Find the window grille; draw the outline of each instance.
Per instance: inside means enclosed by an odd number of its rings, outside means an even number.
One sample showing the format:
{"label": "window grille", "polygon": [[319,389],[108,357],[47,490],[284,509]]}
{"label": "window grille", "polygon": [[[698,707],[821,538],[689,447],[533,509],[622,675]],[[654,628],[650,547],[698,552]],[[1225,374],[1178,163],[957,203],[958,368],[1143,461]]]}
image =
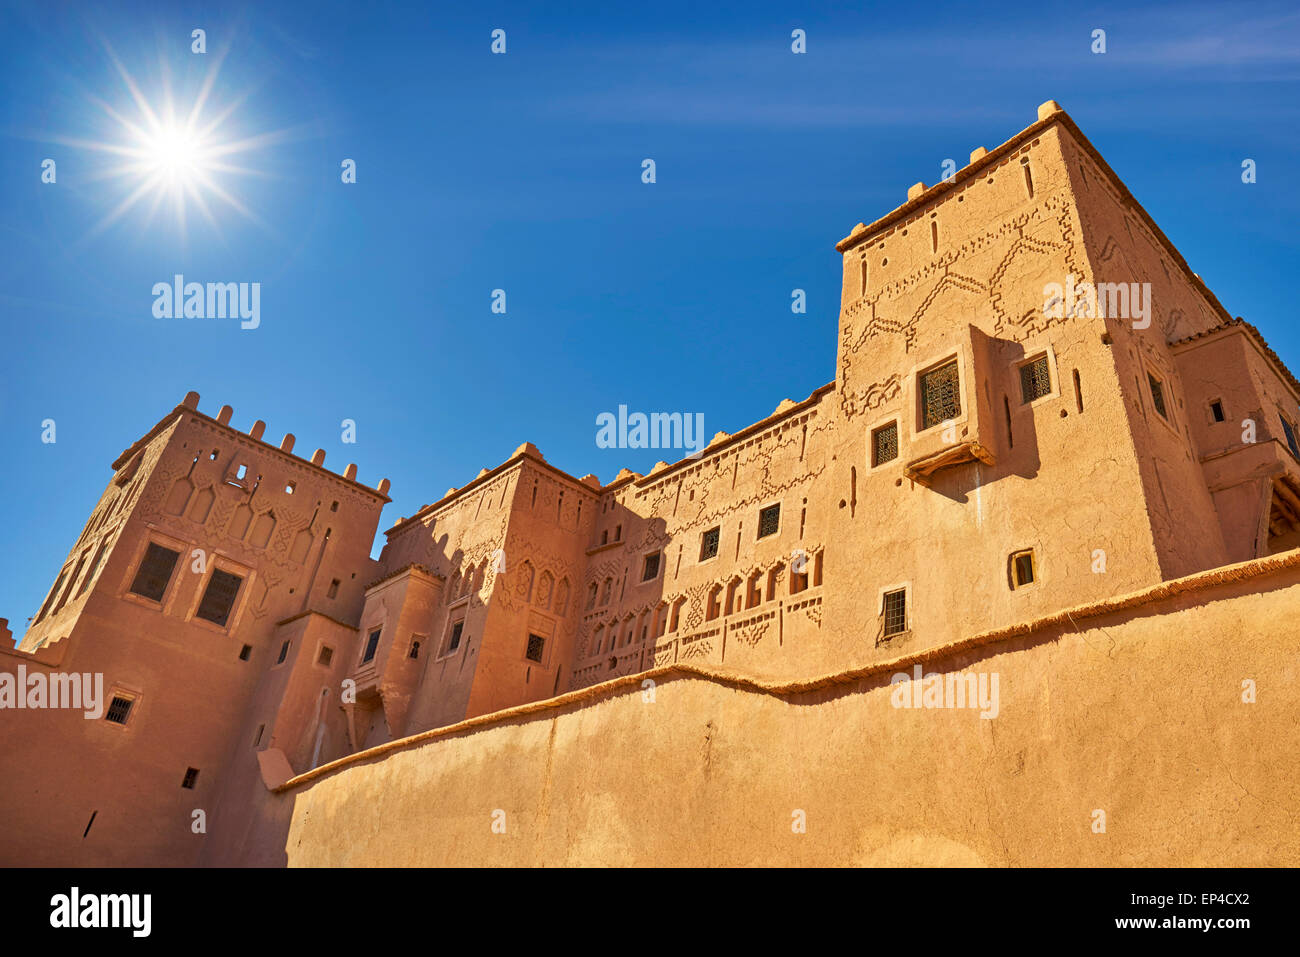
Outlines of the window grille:
{"label": "window grille", "polygon": [[1051,382],[1047,356],[1043,355],[1020,367],[1023,402],[1027,404],[1051,393]]}
{"label": "window grille", "polygon": [[901,589],[893,592],[886,593],[884,597],[884,633],[886,637],[905,632],[907,627],[906,591]]}
{"label": "window grille", "polygon": [[958,363],[954,360],[942,366],[921,375],[920,380],[920,388],[922,407],[922,428],[926,429],[957,418],[961,414]]}
{"label": "window grille", "polygon": [[873,467],[897,458],[898,454],[898,427],[896,422],[875,430],[872,434],[872,463]]}

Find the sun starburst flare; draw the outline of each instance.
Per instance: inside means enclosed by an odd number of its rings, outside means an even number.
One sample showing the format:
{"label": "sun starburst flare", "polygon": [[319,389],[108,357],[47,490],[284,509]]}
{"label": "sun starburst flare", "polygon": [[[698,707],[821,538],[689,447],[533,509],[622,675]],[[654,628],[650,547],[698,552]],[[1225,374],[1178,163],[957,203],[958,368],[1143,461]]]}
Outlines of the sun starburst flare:
{"label": "sun starburst flare", "polygon": [[230,207],[248,220],[270,229],[235,193],[229,181],[237,177],[266,175],[256,169],[237,164],[237,159],[283,139],[285,130],[248,136],[235,133],[234,116],[243,99],[213,110],[210,101],[224,56],[214,53],[211,65],[186,112],[178,111],[168,72],[164,69],[157,105],[151,101],[111,49],[107,52],[130,97],[130,106],[121,109],[100,98],[91,98],[111,122],[111,136],[105,140],[58,138],[57,142],[120,159],[116,164],[98,170],[89,178],[121,182],[122,196],[92,229],[87,238],[101,234],[134,209],[147,207],[149,223],[162,206],[168,207],[183,238],[191,209],[196,210],[220,234],[220,228],[213,208]]}

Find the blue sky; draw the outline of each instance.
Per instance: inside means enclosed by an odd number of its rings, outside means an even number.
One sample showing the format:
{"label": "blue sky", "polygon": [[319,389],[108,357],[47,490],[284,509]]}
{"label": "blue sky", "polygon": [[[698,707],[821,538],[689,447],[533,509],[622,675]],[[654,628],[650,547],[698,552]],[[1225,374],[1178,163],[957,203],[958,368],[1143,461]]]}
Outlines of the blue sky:
{"label": "blue sky", "polygon": [[[302,455],[321,446],[335,471],[355,460],[361,481],[393,480],[381,530],[532,440],[555,466],[608,481],[624,466],[646,472],[662,452],[597,448],[595,415],[618,409],[704,413],[705,433],[737,430],[834,378],[839,266],[834,242],[901,203],[911,182],[936,182],[944,160],[998,144],[1034,121],[1038,103],[1058,99],[1229,310],[1254,322],[1293,369],[1300,369],[1300,342],[1286,281],[1296,270],[1300,137],[1300,11],[1290,4],[1039,4],[816,5],[753,3],[534,5],[109,3],[0,4],[0,296],[6,359],[0,381],[0,438],[10,453],[0,486],[0,613],[21,636],[110,475],[109,463],[194,388],[209,415],[228,402],[240,429],[264,418],[271,441],[292,430]],[[123,71],[156,108],[168,88],[184,114],[220,62],[201,116],[232,108],[213,137],[252,145],[228,159],[249,172],[213,174],[238,207],[207,193],[211,222],[190,202],[183,230],[165,198],[151,214],[149,196],[104,225],[140,179],[105,176],[122,158],[84,144],[128,142],[121,118],[137,115]],[[261,325],[153,318],[151,286],[179,272],[194,280],[261,282]],[[790,313],[791,289],[807,290],[807,315]],[[790,53],[792,29],[807,31],[807,54]],[[340,183],[342,159],[357,161],[357,184]],[[1242,159],[1257,161],[1258,183],[1241,184]],[[492,29],[506,30],[507,54],[490,53]],[[192,29],[206,30],[207,54],[191,53]],[[342,419],[356,420],[357,444],[341,443]],[[57,183],[41,183],[43,159],[57,160]],[[1107,30],[1107,53],[1089,51],[1095,28]],[[642,159],[655,159],[657,183],[641,183]],[[507,314],[490,312],[495,288],[506,290]],[[56,420],[57,442],[41,443],[42,420]]]}

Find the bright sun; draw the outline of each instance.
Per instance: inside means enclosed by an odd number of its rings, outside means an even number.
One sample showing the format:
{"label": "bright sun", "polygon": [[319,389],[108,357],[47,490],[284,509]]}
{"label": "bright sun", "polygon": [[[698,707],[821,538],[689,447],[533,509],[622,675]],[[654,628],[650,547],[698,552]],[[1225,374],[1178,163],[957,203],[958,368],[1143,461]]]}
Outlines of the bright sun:
{"label": "bright sun", "polygon": [[155,171],[168,177],[173,183],[192,180],[203,167],[205,151],[202,143],[191,130],[175,127],[168,127],[160,130],[144,144],[144,148]]}
{"label": "bright sun", "polygon": [[266,227],[264,222],[227,188],[228,181],[239,176],[260,175],[257,170],[233,164],[238,154],[249,154],[282,138],[282,132],[240,138],[231,131],[237,102],[217,109],[210,104],[222,57],[213,56],[212,66],[185,109],[179,109],[164,70],[160,93],[152,103],[110,49],[108,53],[129,94],[134,109],[95,100],[111,121],[116,135],[108,141],[60,139],[62,143],[117,157],[121,162],[101,170],[95,178],[120,182],[123,196],[91,231],[91,235],[102,232],[136,206],[147,204],[150,220],[162,205],[170,207],[180,233],[186,233],[188,212],[194,208],[219,232],[213,208],[216,202],[231,207],[246,218]]}

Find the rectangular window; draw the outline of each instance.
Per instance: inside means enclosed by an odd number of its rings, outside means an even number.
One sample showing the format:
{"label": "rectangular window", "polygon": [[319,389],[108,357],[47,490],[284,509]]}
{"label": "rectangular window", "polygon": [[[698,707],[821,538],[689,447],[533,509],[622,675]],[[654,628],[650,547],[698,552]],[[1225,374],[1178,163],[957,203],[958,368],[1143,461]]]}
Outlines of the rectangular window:
{"label": "rectangular window", "polygon": [[884,626],[884,633],[886,637],[902,633],[907,630],[906,589],[899,589],[885,594],[883,606]]}
{"label": "rectangular window", "polygon": [[194,768],[187,768],[182,784],[182,787],[186,789],[194,789],[199,771]]}
{"label": "rectangular window", "polygon": [[537,663],[541,663],[543,659],[543,653],[545,642],[545,638],[531,633],[528,637],[526,653],[526,658]]}
{"label": "rectangular window", "polygon": [[250,645],[245,644],[242,647],[239,654],[239,659],[245,661],[249,660],[252,649]]}
{"label": "rectangular window", "polygon": [[285,641],[283,644],[278,657],[277,664],[283,663],[286,659],[290,646],[291,641]]}
{"label": "rectangular window", "polygon": [[361,661],[362,664],[372,661],[375,656],[381,633],[381,629],[377,629],[370,632]]}
{"label": "rectangular window", "polygon": [[222,626],[225,626],[242,582],[242,577],[220,570],[214,570],[195,616]]}
{"label": "rectangular window", "polygon": [[126,725],[133,703],[133,699],[114,695],[105,715],[106,720],[122,725]]}
{"label": "rectangular window", "polygon": [[1021,366],[1020,369],[1023,403],[1027,404],[1051,393],[1051,381],[1047,355],[1044,354]]}
{"label": "rectangular window", "polygon": [[155,543],[150,543],[130,588],[131,592],[159,603],[164,595],[180,553]]}
{"label": "rectangular window", "polygon": [[949,362],[920,376],[920,393],[923,430],[957,418],[961,412],[958,364],[954,358]]}
{"label": "rectangular window", "polygon": [[715,527],[703,533],[701,541],[700,561],[715,557],[718,553],[720,538],[720,527]]}
{"label": "rectangular window", "polygon": [[1297,439],[1294,427],[1285,417],[1279,414],[1279,418],[1283,428],[1285,438],[1292,455],[1300,459],[1300,448],[1297,444]]}
{"label": "rectangular window", "polygon": [[464,622],[458,620],[452,627],[450,639],[448,647],[448,652],[454,651],[458,648],[461,638]]}
{"label": "rectangular window", "polygon": [[873,467],[897,458],[898,454],[898,424],[894,422],[874,430],[872,434],[872,442],[871,463]]}
{"label": "rectangular window", "polygon": [[1161,382],[1148,372],[1149,385],[1150,386],[1153,404],[1157,412],[1164,418],[1168,418]]}
{"label": "rectangular window", "polygon": [[1015,553],[1010,556],[1011,567],[1010,571],[1011,584],[1013,590],[1032,584],[1035,580],[1035,571],[1034,554],[1032,550],[1027,550]]}
{"label": "rectangular window", "polygon": [[651,555],[645,556],[642,581],[649,581],[657,577],[659,572],[660,558],[660,553],[656,553]]}
{"label": "rectangular window", "polygon": [[1212,420],[1217,423],[1225,421],[1225,415],[1221,401],[1217,400],[1210,403],[1210,408],[1212,416]]}
{"label": "rectangular window", "polygon": [[333,652],[331,647],[327,646],[321,646],[318,656],[317,663],[327,667],[331,665]]}
{"label": "rectangular window", "polygon": [[780,503],[761,509],[759,516],[758,538],[770,536],[778,531],[780,522]]}

